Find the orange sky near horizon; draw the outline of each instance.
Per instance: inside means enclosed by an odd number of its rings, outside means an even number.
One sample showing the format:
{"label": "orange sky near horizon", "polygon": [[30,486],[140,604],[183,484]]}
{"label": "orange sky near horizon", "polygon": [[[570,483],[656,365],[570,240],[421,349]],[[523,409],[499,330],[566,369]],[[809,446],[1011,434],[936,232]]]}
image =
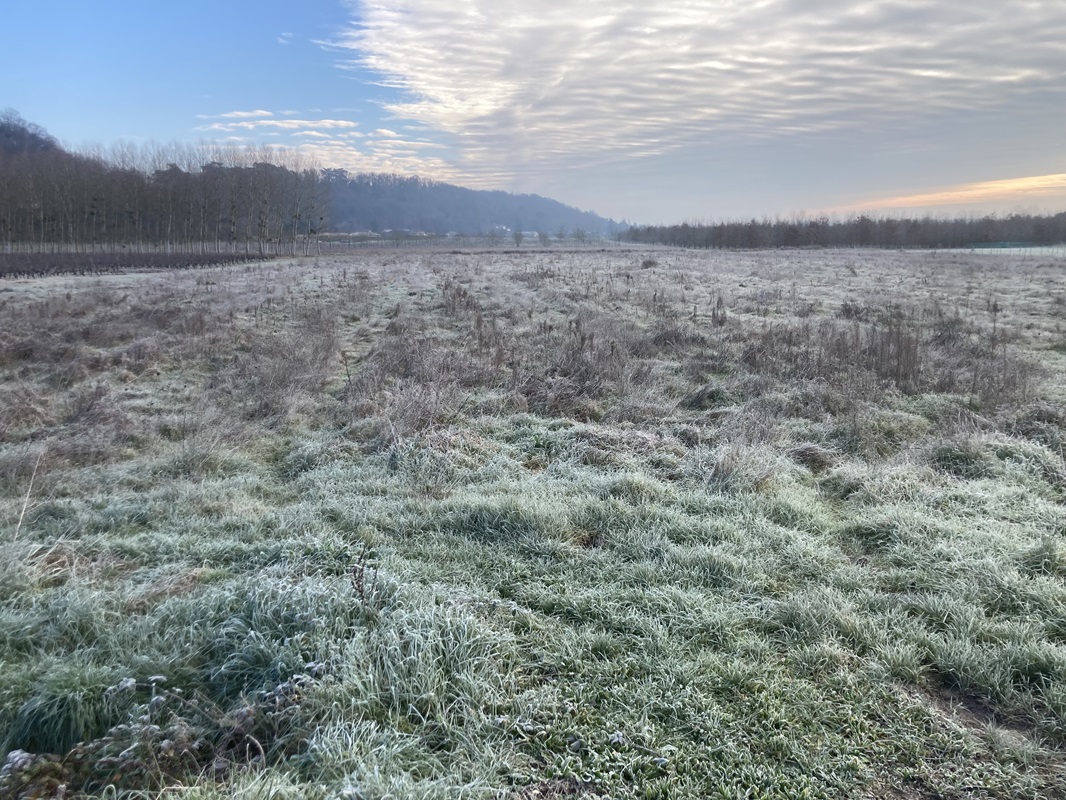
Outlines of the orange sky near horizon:
{"label": "orange sky near horizon", "polygon": [[932,191],[876,199],[837,208],[832,211],[842,211],[959,209],[984,210],[1015,208],[1055,213],[1066,210],[1066,173],[1052,174],[960,184]]}

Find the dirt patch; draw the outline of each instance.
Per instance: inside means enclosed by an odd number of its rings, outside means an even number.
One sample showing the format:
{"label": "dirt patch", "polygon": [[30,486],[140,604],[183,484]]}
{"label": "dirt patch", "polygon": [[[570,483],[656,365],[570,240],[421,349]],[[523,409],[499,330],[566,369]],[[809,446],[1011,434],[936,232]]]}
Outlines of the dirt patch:
{"label": "dirt patch", "polygon": [[1004,736],[1012,740],[1019,745],[1023,745],[1029,741],[1029,731],[1012,720],[1006,720],[998,716],[993,708],[982,699],[951,689],[944,688],[937,690],[914,689],[903,691],[907,698],[918,703],[942,718],[947,720],[977,736],[986,736],[990,727],[994,727]]}

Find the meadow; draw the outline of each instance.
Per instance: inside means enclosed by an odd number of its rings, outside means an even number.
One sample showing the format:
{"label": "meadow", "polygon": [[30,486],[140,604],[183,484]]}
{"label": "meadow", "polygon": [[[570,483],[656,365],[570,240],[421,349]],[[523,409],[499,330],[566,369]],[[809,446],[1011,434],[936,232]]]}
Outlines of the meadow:
{"label": "meadow", "polygon": [[233,266],[0,280],[0,793],[0,797],[383,798],[1052,798],[1066,795],[1066,257],[866,250],[708,251],[554,248],[514,251],[372,251]]}

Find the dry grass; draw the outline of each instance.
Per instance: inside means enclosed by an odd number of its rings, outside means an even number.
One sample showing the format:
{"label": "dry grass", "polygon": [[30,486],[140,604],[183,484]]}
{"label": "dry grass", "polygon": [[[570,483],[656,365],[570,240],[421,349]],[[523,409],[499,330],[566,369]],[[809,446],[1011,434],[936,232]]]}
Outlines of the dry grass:
{"label": "dry grass", "polygon": [[873,252],[702,253],[616,249],[602,252],[378,253],[181,272],[4,281],[0,312],[0,525],[11,556],[0,569],[0,743],[38,753],[11,756],[0,790],[171,791],[191,796],[664,797],[1061,796],[1066,735],[1066,478],[1063,373],[1066,349],[1066,271],[1050,259]]}

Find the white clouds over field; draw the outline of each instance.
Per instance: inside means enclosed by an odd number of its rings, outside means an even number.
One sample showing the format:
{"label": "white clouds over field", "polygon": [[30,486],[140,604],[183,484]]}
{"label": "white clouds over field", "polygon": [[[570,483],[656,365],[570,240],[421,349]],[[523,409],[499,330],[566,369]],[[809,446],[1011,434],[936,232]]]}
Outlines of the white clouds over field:
{"label": "white clouds over field", "polygon": [[[373,71],[402,98],[385,106],[398,120],[416,124],[454,149],[450,170],[470,183],[523,187],[566,186],[566,171],[608,173],[618,185],[697,170],[729,180],[733,156],[770,145],[781,159],[781,147],[803,150],[832,181],[832,152],[839,146],[859,161],[910,139],[915,147],[948,147],[961,122],[1015,119],[1022,125],[1050,127],[1034,136],[1047,141],[1051,126],[1066,120],[1066,5],[1059,2],[900,0],[896,2],[832,2],[828,0],[696,0],[662,3],[596,0],[574,3],[503,0],[366,0],[351,3],[354,24],[334,43],[348,50],[348,62]],[[1066,163],[998,168],[1027,170],[1025,174],[1062,172]],[[944,185],[960,183],[961,171],[953,167],[940,180]],[[990,150],[978,135],[970,148],[975,159]],[[1003,137],[998,126],[988,137]]]}
{"label": "white clouds over field", "polygon": [[416,175],[430,175],[443,180],[460,180],[461,176],[449,162],[433,153],[447,148],[438,142],[422,137],[407,135],[385,128],[363,131],[359,122],[347,119],[325,118],[292,118],[311,116],[295,111],[274,112],[259,110],[227,112],[215,115],[200,115],[202,122],[196,129],[200,133],[212,136],[227,134],[225,141],[252,146],[262,137],[271,137],[271,144],[287,143],[324,166],[344,168],[352,172],[387,172]]}

